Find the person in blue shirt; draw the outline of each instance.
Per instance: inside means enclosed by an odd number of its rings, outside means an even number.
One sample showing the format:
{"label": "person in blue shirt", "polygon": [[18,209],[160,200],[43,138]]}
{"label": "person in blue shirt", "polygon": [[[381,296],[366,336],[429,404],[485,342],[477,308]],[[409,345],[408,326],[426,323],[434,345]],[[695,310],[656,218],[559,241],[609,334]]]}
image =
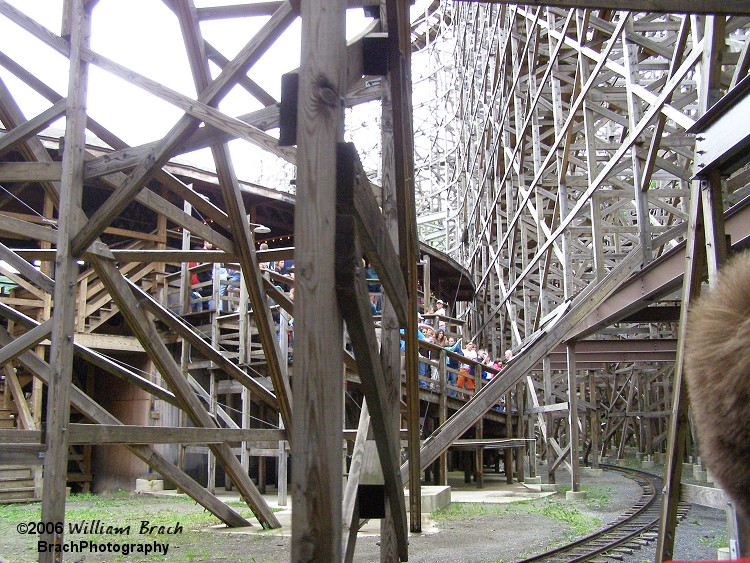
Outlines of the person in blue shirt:
{"label": "person in blue shirt", "polygon": [[[448,367],[457,371],[446,371],[446,383],[452,386],[456,386],[457,382],[457,372],[460,368],[460,364],[458,360],[448,355],[446,362]],[[461,348],[461,339],[457,340],[453,337],[449,337],[448,344],[444,349],[459,355],[463,356],[463,352]],[[457,392],[452,389],[448,389],[447,394],[450,396],[457,396]]]}
{"label": "person in blue shirt", "polygon": [[[419,362],[419,366],[418,373],[420,377],[419,384],[419,388],[429,388],[428,382],[421,379],[423,377],[429,377],[430,373],[430,368],[429,364],[423,362]],[[418,328],[417,333],[418,340],[424,340],[425,338],[424,334]],[[400,350],[405,352],[405,343],[403,337],[400,342]],[[403,335],[404,333],[404,328],[400,329],[400,334]]]}

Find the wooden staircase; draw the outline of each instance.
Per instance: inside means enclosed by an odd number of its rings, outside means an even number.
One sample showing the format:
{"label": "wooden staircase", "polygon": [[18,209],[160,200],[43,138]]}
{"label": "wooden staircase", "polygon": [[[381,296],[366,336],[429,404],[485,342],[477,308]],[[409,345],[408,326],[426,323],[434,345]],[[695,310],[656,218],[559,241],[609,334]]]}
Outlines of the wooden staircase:
{"label": "wooden staircase", "polygon": [[[8,465],[0,465],[0,503],[27,502],[39,500],[36,495],[34,480],[34,467],[30,466]],[[16,423],[17,411],[16,404],[12,401],[10,390],[5,379],[0,379],[0,430],[12,430],[17,428]]]}
{"label": "wooden staircase", "polygon": [[[76,328],[77,332],[91,333],[115,316],[119,311],[103,284],[93,269],[89,269],[79,275],[77,280],[78,288],[78,313],[76,321]],[[127,276],[129,280],[142,286],[145,284],[151,286],[151,274],[155,271],[154,263],[126,263],[120,269],[121,273]],[[150,247],[151,242],[142,240],[136,240],[124,248],[128,250],[137,250]],[[85,302],[85,306],[80,305]]]}

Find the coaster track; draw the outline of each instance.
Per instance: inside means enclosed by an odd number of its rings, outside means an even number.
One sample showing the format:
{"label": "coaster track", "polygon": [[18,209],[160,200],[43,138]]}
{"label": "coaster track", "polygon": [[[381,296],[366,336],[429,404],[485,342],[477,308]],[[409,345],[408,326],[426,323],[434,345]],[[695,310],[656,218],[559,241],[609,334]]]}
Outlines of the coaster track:
{"label": "coaster track", "polygon": [[521,563],[533,562],[566,563],[589,561],[603,562],[614,559],[621,560],[626,556],[656,540],[657,536],[656,530],[660,516],[662,480],[660,476],[638,470],[608,465],[602,465],[608,470],[617,471],[636,481],[641,487],[643,492],[638,502],[625,512],[622,516],[605,528],[559,548],[525,559]]}

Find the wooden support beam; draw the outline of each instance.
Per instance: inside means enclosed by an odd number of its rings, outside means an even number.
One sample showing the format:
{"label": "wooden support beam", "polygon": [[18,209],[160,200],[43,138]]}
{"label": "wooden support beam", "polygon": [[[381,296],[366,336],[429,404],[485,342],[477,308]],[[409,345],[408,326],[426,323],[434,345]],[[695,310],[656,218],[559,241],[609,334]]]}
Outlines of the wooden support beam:
{"label": "wooden support beam", "polygon": [[[393,419],[392,407],[387,400],[388,390],[382,368],[370,305],[365,272],[361,262],[361,254],[358,250],[359,233],[355,226],[356,221],[353,216],[338,213],[336,217],[336,286],[338,302],[348,330],[359,370],[364,395],[367,401],[384,478],[387,500],[396,525],[398,552],[401,561],[408,561],[407,522],[401,475],[398,469],[400,464],[400,447],[398,434],[388,422]],[[341,199],[342,205],[347,200]]]}
{"label": "wooden support beam", "polygon": [[353,561],[356,542],[356,537],[360,524],[357,496],[365,451],[365,447],[370,429],[370,417],[366,399],[363,399],[361,407],[359,421],[353,448],[343,499],[342,520],[343,530],[342,539],[343,543],[342,548],[345,563]]}
{"label": "wooden support beam", "polygon": [[9,131],[0,138],[0,158],[8,152],[12,150],[18,145],[38,133],[65,113],[67,105],[67,99],[62,98],[41,113]]}
{"label": "wooden support beam", "polygon": [[567,348],[567,374],[569,405],[570,407],[568,411],[570,454],[571,480],[571,490],[577,493],[580,489],[579,454],[579,424],[577,404],[578,400],[576,359],[575,358],[575,343],[568,343]]}
{"label": "wooden support beam", "polygon": [[21,427],[27,430],[36,430],[37,428],[34,422],[33,416],[29,408],[26,398],[19,381],[14,368],[10,365],[5,364],[4,369],[5,378],[14,401],[18,412]]}
{"label": "wooden support beam", "polygon": [[[91,26],[91,15],[84,7],[83,0],[72,0],[64,5],[68,8],[71,25],[71,56],[68,79],[68,91],[66,111],[65,149],[63,156],[58,208],[59,212],[57,246],[59,253],[56,261],[53,322],[54,327],[50,355],[51,372],[48,385],[46,454],[43,473],[42,520],[49,522],[65,522],[65,491],[68,460],[67,427],[69,423],[74,344],[72,337],[75,325],[78,264],[72,249],[72,240],[80,224],[85,144],[86,108],[88,77],[88,67],[80,57],[80,52],[88,43]],[[39,540],[61,549],[64,535],[54,530],[46,531]],[[40,554],[39,562],[51,562],[57,558],[54,554],[56,548]]]}
{"label": "wooden support beam", "polygon": [[220,428],[145,426],[123,425],[87,424],[71,423],[69,429],[70,433],[69,444],[84,445],[121,444],[167,444],[171,443],[188,444],[218,444],[224,442],[239,442],[272,443],[276,441],[285,439],[283,430],[247,428]]}
{"label": "wooden support beam", "polygon": [[46,339],[52,331],[53,324],[53,320],[50,319],[30,330],[13,340],[13,342],[0,348],[0,366],[1,366],[12,360],[20,354],[35,346],[40,342]]}
{"label": "wooden support beam", "polygon": [[[390,431],[399,431],[401,427],[401,363],[399,321],[387,292],[382,298],[381,329],[381,362],[386,383],[387,395],[386,399],[392,418],[386,422]],[[384,86],[381,114],[382,172],[382,185],[380,199],[388,237],[394,246],[398,248],[398,230],[397,193],[394,174],[393,116],[390,89]],[[381,561],[393,561],[398,558],[398,544],[395,518],[391,513],[389,504],[387,501],[385,518],[381,520]],[[443,370],[445,367],[444,349],[443,354]],[[445,405],[444,394],[441,399]]]}
{"label": "wooden support beam", "polygon": [[381,213],[356,150],[352,142],[339,145],[337,158],[339,170],[343,176],[340,181],[340,188],[347,191],[343,205],[352,206],[340,209],[340,212],[348,213],[353,209],[360,241],[365,255],[374,266],[402,326],[406,326],[407,294],[404,279],[400,272],[398,255],[388,235],[385,220]]}
{"label": "wooden support beam", "polygon": [[700,191],[700,181],[696,180],[692,185],[690,201],[690,217],[688,226],[681,305],[680,321],[678,325],[678,344],[674,378],[672,388],[672,414],[669,425],[667,457],[664,473],[664,490],[656,551],[656,559],[658,563],[673,560],[677,512],[680,495],[682,468],[688,422],[688,397],[683,374],[688,311],[692,300],[699,296],[706,260],[705,234],[703,225],[702,202]]}
{"label": "wooden support beam", "polygon": [[57,243],[57,230],[28,222],[11,216],[7,214],[0,213],[0,231],[7,236],[21,237],[44,242],[55,244]]}
{"label": "wooden support beam", "polygon": [[407,390],[407,410],[409,435],[410,478],[405,480],[410,482],[410,531],[416,533],[421,532],[420,445],[417,334],[418,329],[417,308],[417,275],[418,243],[414,194],[414,140],[411,97],[412,86],[411,77],[411,46],[409,4],[403,0],[385,0],[390,70],[389,80],[393,117],[394,177],[397,195],[396,199],[399,236],[399,255],[402,274],[406,280],[407,294],[407,323],[405,329],[405,355]]}
{"label": "wooden support beam", "polygon": [[292,453],[294,468],[292,475],[293,502],[292,527],[292,560],[339,562],[342,557],[342,475],[335,469],[340,466],[343,421],[342,322],[336,299],[335,278],[336,146],[343,138],[343,108],[340,102],[346,89],[345,0],[307,0],[301,3],[302,46],[298,99],[298,118],[297,187],[295,213],[295,344],[294,371],[305,375],[294,380],[294,395],[305,399],[295,402]]}
{"label": "wooden support beam", "polygon": [[49,277],[38,270],[7,247],[0,242],[0,258],[17,270],[21,276],[46,292],[50,294],[54,294],[54,281]]}
{"label": "wooden support beam", "polygon": [[0,181],[5,182],[32,182],[61,181],[63,167],[61,162],[0,162]]}

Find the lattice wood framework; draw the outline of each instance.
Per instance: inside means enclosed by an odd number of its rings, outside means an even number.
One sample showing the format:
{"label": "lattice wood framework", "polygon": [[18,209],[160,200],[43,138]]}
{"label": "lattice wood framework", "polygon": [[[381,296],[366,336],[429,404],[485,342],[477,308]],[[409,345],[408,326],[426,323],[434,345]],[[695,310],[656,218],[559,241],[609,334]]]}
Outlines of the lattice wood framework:
{"label": "lattice wood framework", "polygon": [[[165,427],[152,443],[206,443],[265,527],[279,525],[247,474],[247,449],[238,461],[229,441],[255,442],[259,449],[291,437],[297,465],[293,559],[337,560],[351,554],[358,520],[353,485],[341,494],[342,364],[356,366],[341,347],[343,322],[336,303],[361,298],[362,274],[349,262],[346,284],[335,284],[335,216],[354,214],[358,241],[371,237],[379,257],[403,278],[405,290],[389,288],[379,359],[361,310],[346,311],[351,333],[360,333],[360,371],[367,358],[369,415],[363,408],[359,434],[379,428],[378,445],[391,496],[383,529],[383,559],[406,558],[405,509],[392,492],[409,481],[412,532],[420,528],[419,474],[505,397],[528,394],[529,416],[537,417],[551,465],[568,462],[577,487],[578,423],[556,424],[557,412],[587,413],[591,450],[606,448],[614,435],[620,450],[631,435],[644,450],[662,447],[667,432],[663,416],[646,425],[637,413],[669,411],[671,365],[622,363],[589,375],[585,349],[574,340],[595,332],[610,339],[674,337],[673,281],[635,299],[627,291],[631,274],[650,288],[649,272],[667,271],[686,234],[695,146],[687,129],[749,71],[748,3],[733,2],[733,15],[669,15],[670,1],[553,2],[556,6],[432,2],[409,30],[406,1],[386,1],[386,15],[346,45],[343,24],[347,1],[308,0],[203,8],[188,0],[165,0],[179,28],[197,97],[183,94],[93,52],[88,43],[95,1],[65,0],[61,33],[50,31],[4,0],[0,0],[0,15],[70,61],[67,93],[57,92],[0,51],[0,64],[49,102],[37,116],[24,116],[10,88],[0,83],[0,119],[6,131],[0,138],[0,180],[18,200],[28,200],[42,219],[0,211],[0,232],[32,242],[26,251],[0,246],[0,257],[17,271],[3,272],[24,290],[0,307],[8,327],[0,332],[0,355],[35,378],[31,407],[20,413],[31,441],[40,441],[41,384],[49,386],[43,520],[63,520],[68,444],[121,443],[231,526],[246,522],[152,446],[142,446],[142,429],[123,430],[121,422],[72,382],[75,355],[145,390],[193,421],[195,433]],[[465,312],[472,332],[497,355],[510,348],[523,352],[448,419],[442,397],[440,427],[420,448],[416,342],[416,226],[424,238],[449,251],[475,274],[477,298]],[[299,167],[295,216],[298,306],[261,275],[260,262],[289,257],[289,251],[257,252],[227,142],[239,138]],[[163,138],[132,148],[86,113],[87,75],[91,64],[124,79],[185,112]],[[367,219],[372,207],[336,210],[336,152],[344,132],[343,106],[382,99],[382,188],[374,191],[383,211]],[[154,297],[188,276],[188,261],[236,263],[243,274],[239,295],[240,310],[253,309],[252,323],[230,317],[199,332]],[[300,71],[299,150],[280,146],[268,132],[280,124],[277,101],[247,74],[301,14],[305,45]],[[149,357],[148,378],[93,352],[85,343],[111,336],[96,333],[118,310]],[[208,202],[169,171],[168,159],[198,148],[210,148],[217,173],[216,199]],[[234,57],[225,57],[202,37],[201,21],[233,17],[267,18]],[[406,328],[410,464],[397,467],[399,325]],[[292,404],[286,349],[277,339],[268,297],[297,320],[295,369],[306,375],[294,392],[306,400]],[[157,229],[128,248],[114,248],[108,236],[132,235],[111,224],[134,202],[154,215]],[[391,66],[388,78],[365,81],[362,69],[362,36],[385,30]],[[417,118],[411,121],[410,30],[414,48],[431,62],[414,68],[441,96],[414,95]],[[255,97],[258,109],[237,117],[221,111],[218,103],[235,87]],[[174,227],[211,242],[218,250],[194,253],[186,236],[181,251],[168,246],[167,231]],[[221,384],[243,390],[242,422],[238,423],[216,400]],[[284,428],[267,431],[246,428],[248,396]],[[740,203],[748,193],[748,173],[743,168],[724,183],[727,203]],[[65,139],[51,150],[38,133],[65,114]],[[205,389],[191,371],[190,349],[199,352],[202,369],[222,370],[225,382],[210,375]],[[92,185],[110,192],[86,217],[80,204]],[[703,13],[724,9],[728,3],[685,0],[681,7]],[[39,444],[17,443],[2,454],[26,458],[39,454]],[[597,401],[606,401],[610,410],[604,434],[598,434]],[[102,428],[95,431],[71,424],[70,408]],[[653,298],[664,301],[646,317],[627,316]],[[179,283],[178,313],[187,313],[189,284]],[[549,354],[563,345],[567,379]],[[21,378],[4,368],[17,402]],[[87,130],[107,145],[95,149],[86,145]],[[357,167],[357,188],[375,189]],[[657,13],[615,11],[624,7],[661,10]],[[164,274],[166,264],[181,264],[180,273]],[[221,342],[231,342],[232,354],[216,352]],[[726,226],[741,233],[745,216]],[[362,456],[363,440],[357,440],[354,459]],[[12,197],[3,197],[0,206],[13,209]],[[171,344],[181,338],[180,362]],[[53,341],[47,359],[41,341]],[[349,483],[359,478],[353,462]],[[605,329],[599,313],[611,315]],[[80,274],[79,259],[91,267]],[[196,220],[192,207],[208,220]],[[41,259],[40,271],[28,264]]]}
{"label": "lattice wood framework", "polygon": [[[454,153],[444,152],[438,142],[425,173],[435,185],[450,186],[458,197],[426,202],[425,216],[443,224],[426,228],[445,238],[445,247],[476,275],[477,294],[473,309],[466,312],[472,335],[495,352],[511,349],[531,358],[528,383],[551,470],[565,462],[572,471],[575,491],[579,418],[590,448],[606,450],[614,437],[619,458],[628,440],[644,454],[663,450],[667,438],[674,368],[669,364],[613,362],[604,370],[576,362],[577,339],[671,339],[677,336],[678,289],[682,276],[695,174],[702,172],[691,126],[748,75],[750,41],[747,5],[722,3],[592,2],[572,0],[521,5],[509,2],[454,3],[432,18],[437,33],[443,20],[453,22],[442,35],[443,42],[454,46],[453,58],[441,63],[453,71],[452,91],[437,99],[455,119],[446,125],[456,142]],[[631,267],[643,271],[579,319],[573,319],[591,286],[628,267],[636,254],[643,263]],[[749,189],[746,166],[723,177],[722,198],[711,211],[714,215],[731,206],[744,209]],[[569,317],[573,328],[558,341],[567,343],[567,370],[558,373],[538,348],[553,349],[554,334]],[[606,405],[607,422],[603,427],[594,417]],[[745,235],[734,230],[732,244],[745,240]],[[512,363],[505,377],[520,377]],[[442,164],[452,168],[452,177],[446,178]]]}
{"label": "lattice wood framework", "polygon": [[[269,444],[279,444],[278,460],[285,459],[285,442],[291,442],[295,460],[294,559],[335,561],[354,547],[352,538],[342,545],[342,508],[355,537],[359,525],[354,496],[342,500],[343,368],[362,371],[380,451],[389,501],[382,549],[385,559],[407,559],[406,514],[399,471],[400,387],[399,327],[407,327],[408,414],[412,460],[419,456],[416,362],[416,239],[412,182],[408,3],[391,1],[360,35],[346,44],[345,14],[348,7],[361,9],[364,3],[280,2],[209,8],[189,0],[165,0],[181,36],[196,96],[183,94],[95,52],[89,45],[92,22],[96,23],[97,1],[71,0],[60,3],[62,31],[48,30],[11,3],[0,1],[0,15],[68,60],[68,92],[58,92],[6,54],[0,54],[3,69],[48,100],[48,109],[28,119],[10,87],[0,83],[0,120],[5,130],[0,139],[0,179],[5,190],[0,232],[24,248],[0,246],[5,274],[19,288],[0,305],[7,327],[0,335],[6,378],[15,384],[3,400],[18,404],[25,431],[1,435],[4,446],[0,462],[31,461],[44,451],[43,519],[63,521],[69,446],[120,443],[231,526],[247,525],[247,520],[212,495],[217,461],[265,528],[280,525],[248,474],[248,452],[269,451]],[[345,209],[371,262],[377,265],[385,291],[383,360],[377,353],[369,306],[348,318],[351,333],[364,335],[357,362],[342,347],[342,319],[336,300],[337,287],[344,306],[354,304],[353,285],[337,286],[335,264],[336,190],[342,179],[335,154],[343,139],[345,107],[385,96],[383,190],[370,184],[361,166],[347,175],[355,206]],[[249,186],[238,181],[227,142],[239,138],[297,167],[296,249],[257,251],[246,204]],[[132,148],[86,113],[89,69],[93,64],[185,112],[163,138]],[[266,132],[279,126],[278,101],[247,74],[301,16],[303,52],[299,76],[298,147],[282,147]],[[159,404],[175,405],[166,428],[127,427],[76,384],[74,355],[152,394]],[[237,312],[190,320],[190,274],[213,269],[213,284],[203,283],[218,309],[219,263],[229,263],[241,271]],[[169,159],[199,148],[211,149],[218,187],[207,199],[174,175]],[[201,26],[206,20],[263,18],[236,55],[226,57],[205,39]],[[371,84],[363,80],[362,40],[366,34],[391,30],[384,35],[392,72]],[[297,301],[262,276],[260,262],[295,258]],[[147,353],[146,377],[90,349],[117,342]],[[188,444],[208,445],[208,491],[181,470],[181,462]],[[306,398],[292,407],[285,322],[296,315],[295,344],[296,395]],[[236,117],[219,110],[219,103],[235,88],[253,97],[252,112]],[[154,232],[140,232],[114,224],[135,206],[145,212]],[[119,314],[138,343],[107,333],[107,322]],[[242,421],[217,400],[217,395],[241,392]],[[65,115],[65,135],[59,144],[38,134]],[[264,420],[281,425],[278,430],[248,428],[251,406]],[[42,383],[47,390],[46,444],[40,444]],[[419,492],[411,495],[412,530],[420,530]],[[29,409],[15,373],[27,384],[34,377],[33,405]],[[358,257],[352,254],[345,274],[363,280]],[[191,236],[213,243],[214,250],[192,250]],[[281,308],[280,340],[277,336],[270,304]],[[174,449],[140,445],[181,444],[176,464]],[[93,189],[107,192],[93,207],[90,200]],[[269,199],[293,202],[293,197],[265,192]],[[75,424],[70,412],[100,426]],[[356,492],[358,465],[348,471]],[[420,467],[417,463],[412,487],[418,491]],[[239,460],[230,443],[243,442]],[[92,133],[102,142],[95,147],[86,143]],[[43,540],[59,544],[62,536],[48,535]],[[117,237],[132,238],[128,246],[120,247]],[[18,204],[30,206],[32,213],[18,213]],[[293,281],[275,274],[275,284]],[[189,261],[215,264],[189,267]],[[50,337],[51,348],[39,344]]]}

